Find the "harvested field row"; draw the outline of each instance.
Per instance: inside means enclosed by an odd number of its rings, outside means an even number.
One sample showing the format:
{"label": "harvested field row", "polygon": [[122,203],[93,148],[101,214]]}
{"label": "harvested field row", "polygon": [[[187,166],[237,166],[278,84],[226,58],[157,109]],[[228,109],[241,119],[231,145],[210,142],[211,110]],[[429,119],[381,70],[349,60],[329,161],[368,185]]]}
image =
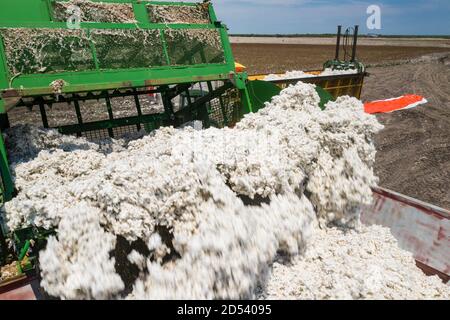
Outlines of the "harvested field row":
{"label": "harvested field row", "polygon": [[387,188],[450,210],[450,190],[448,186],[450,178],[450,54],[438,59],[394,66],[369,68],[371,75],[366,81],[363,91],[363,100],[369,100],[384,99],[408,93],[422,94],[430,103],[415,109],[401,111],[377,116],[378,120],[386,126],[376,137],[377,157],[375,168],[377,174],[380,178],[380,185]]}
{"label": "harvested field row", "polygon": [[[282,73],[292,70],[304,70],[321,69],[324,62],[335,57],[335,46],[327,45],[288,45],[266,44],[232,44],[234,54],[236,60],[247,67],[249,74],[274,73]],[[449,52],[449,48],[421,47],[382,47],[358,46],[358,59],[366,65],[381,64],[407,59],[416,58],[426,54],[441,52]]]}

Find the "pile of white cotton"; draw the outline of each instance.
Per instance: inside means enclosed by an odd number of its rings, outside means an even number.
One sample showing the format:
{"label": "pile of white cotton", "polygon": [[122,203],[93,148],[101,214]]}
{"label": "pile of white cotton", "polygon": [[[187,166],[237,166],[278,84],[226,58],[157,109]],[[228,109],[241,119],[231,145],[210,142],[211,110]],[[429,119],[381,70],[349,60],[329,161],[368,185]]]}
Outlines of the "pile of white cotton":
{"label": "pile of white cotton", "polygon": [[[358,225],[358,206],[371,203],[371,187],[378,183],[372,169],[375,157],[374,136],[382,127],[373,116],[364,113],[362,103],[355,98],[343,97],[327,104],[325,112],[318,107],[319,97],[313,85],[299,83],[284,90],[259,112],[247,115],[234,129],[210,129],[199,131],[189,127],[183,129],[163,128],[134,141],[103,141],[99,144],[60,135],[53,131],[24,127],[14,128],[6,133],[18,195],[4,206],[3,210],[9,229],[13,230],[30,225],[58,229],[58,237],[51,237],[46,248],[41,254],[42,287],[51,295],[65,299],[94,299],[117,298],[142,299],[168,299],[253,298],[258,285],[265,282],[274,259],[279,253],[291,257],[302,253],[320,226],[326,228],[331,224]],[[134,264],[139,273],[131,283],[127,283],[117,263],[118,236],[131,242],[142,241],[147,250],[132,251],[127,255],[129,263]],[[411,262],[402,259],[399,264]]]}
{"label": "pile of white cotton", "polygon": [[388,229],[380,226],[362,226],[358,230],[330,228],[315,231],[306,253],[287,264],[275,262],[273,266],[273,272],[268,282],[259,294],[259,298],[276,299],[376,299],[450,299],[450,286],[446,285],[436,276],[428,277],[415,265],[415,261],[412,255],[398,247],[397,242]]}
{"label": "pile of white cotton", "polygon": [[325,68],[321,73],[317,74],[310,73],[298,70],[288,71],[284,74],[271,74],[267,75],[264,79],[266,81],[280,80],[299,79],[309,78],[323,76],[330,76],[350,74],[354,74],[358,73],[358,69],[340,70],[334,70],[330,68]]}

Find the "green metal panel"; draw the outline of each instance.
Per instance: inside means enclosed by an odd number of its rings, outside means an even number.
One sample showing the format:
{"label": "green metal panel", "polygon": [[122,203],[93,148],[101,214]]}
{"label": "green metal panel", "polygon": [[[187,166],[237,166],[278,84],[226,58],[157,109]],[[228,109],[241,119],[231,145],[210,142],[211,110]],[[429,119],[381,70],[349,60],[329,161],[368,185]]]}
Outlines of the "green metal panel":
{"label": "green metal panel", "polygon": [[50,14],[47,0],[18,0],[10,1],[2,0],[0,14],[0,20],[2,24],[6,24],[12,22],[31,22],[50,21]]}
{"label": "green metal panel", "polygon": [[[49,86],[53,80],[63,79],[69,84],[63,88],[66,93],[96,90],[135,87],[140,87],[156,85],[186,83],[213,80],[229,79],[229,69],[222,65],[212,65],[207,68],[197,67],[185,67],[171,68],[169,73],[166,68],[150,69],[137,69],[124,71],[118,70],[107,70],[99,72],[91,71],[73,73],[43,74],[38,77],[32,76],[23,76],[17,77],[14,81],[14,87],[17,88],[7,92],[14,96],[18,94],[22,96],[48,94],[53,93],[53,89]],[[8,95],[3,97],[8,99]]]}
{"label": "green metal panel", "polygon": [[[150,4],[155,5],[162,4],[172,6],[179,6],[183,5],[196,6],[196,3],[181,3],[129,0],[106,0],[101,2],[112,3],[127,3],[132,5],[137,23],[105,23],[85,22],[81,23],[81,29],[90,34],[96,30],[121,30],[135,32],[142,30],[160,30],[162,47],[161,54],[170,60],[171,65],[133,66],[122,66],[109,67],[103,64],[99,55],[100,44],[89,36],[92,63],[88,63],[80,70],[72,70],[69,63],[67,70],[54,70],[46,68],[50,71],[37,72],[31,69],[32,74],[18,74],[6,65],[7,55],[3,43],[0,48],[0,90],[9,90],[3,97],[38,95],[53,93],[49,84],[55,80],[63,79],[66,83],[62,91],[66,93],[95,90],[112,89],[153,85],[185,83],[212,80],[230,79],[230,73],[234,72],[234,59],[225,26],[217,22],[213,7],[209,4],[209,11],[211,20],[211,24],[165,24],[151,23],[145,7]],[[0,17],[0,29],[9,28],[27,28],[41,32],[48,32],[42,29],[56,30],[69,30],[65,22],[51,22],[51,11],[52,5],[50,0],[4,0]],[[189,33],[198,30],[217,30],[224,61],[209,59],[200,64],[198,59],[192,64],[186,62],[181,65],[172,59],[167,37],[164,32],[182,32]],[[9,19],[3,19],[4,12],[13,12],[17,10],[21,7],[17,14],[11,15]],[[62,58],[52,53],[53,58],[60,58],[60,65],[64,65]],[[44,46],[47,51],[54,44]],[[134,57],[130,56],[127,60],[132,61]],[[39,2],[39,10],[35,8]],[[37,10],[27,10],[32,7]],[[27,61],[25,54],[23,61]],[[9,61],[10,66],[14,63]]]}
{"label": "green metal panel", "polygon": [[5,146],[3,137],[0,130],[0,168],[2,183],[2,195],[3,201],[8,201],[12,199],[14,189],[14,185],[12,179],[8,161],[7,156],[6,148]]}
{"label": "green metal panel", "polygon": [[[15,105],[20,97],[35,97],[42,115],[44,126],[48,126],[43,96],[55,93],[51,83],[57,80],[64,80],[63,93],[74,94],[82,92],[102,91],[108,94],[108,90],[127,88],[153,87],[166,88],[162,93],[164,100],[170,101],[173,97],[168,85],[172,84],[188,88],[192,83],[222,80],[231,85],[231,79],[243,98],[243,107],[247,113],[252,110],[245,84],[246,74],[235,74],[234,60],[226,26],[218,22],[212,5],[208,3],[188,3],[133,0],[92,0],[108,4],[130,4],[126,19],[117,18],[127,23],[81,21],[79,29],[70,29],[64,19],[65,6],[55,6],[55,0],[2,0],[0,15],[0,116],[7,120],[5,104],[9,108]],[[77,112],[78,123],[58,127],[61,133],[79,135],[83,132],[106,130],[113,136],[113,129],[127,126],[144,127],[149,131],[163,124],[174,124],[168,105],[166,113],[158,115],[144,115],[140,112],[137,117],[113,119],[111,107],[107,108],[110,120],[85,123],[78,107]],[[189,7],[195,7],[206,14],[200,14],[201,19],[191,19],[194,23],[183,21],[175,23],[154,23],[149,13],[159,14],[148,7],[157,5],[168,6],[163,10],[197,10]],[[8,164],[5,145],[0,136],[0,168],[3,180],[3,193],[5,200],[11,199],[14,189]],[[99,21],[115,21],[100,15]],[[83,19],[98,19],[88,14]],[[8,126],[7,121],[2,122],[2,130]],[[217,93],[211,92],[211,97],[217,97]],[[128,22],[134,16],[135,23]]]}
{"label": "green metal panel", "polygon": [[325,105],[329,102],[331,101],[335,101],[335,98],[328,92],[319,86],[316,86],[316,91],[318,94],[320,98],[320,100],[319,107],[323,110],[325,109]]}
{"label": "green metal panel", "polygon": [[248,82],[247,87],[249,95],[249,98],[251,102],[254,113],[255,112],[264,107],[266,102],[270,102],[272,98],[280,93],[281,89],[273,83],[266,81],[255,80]]}
{"label": "green metal panel", "polygon": [[[3,43],[4,42],[0,41],[0,88],[9,88],[8,79],[8,74],[7,69],[6,58],[4,54],[4,48]],[[1,95],[0,98],[0,113],[1,113],[5,112],[3,103],[1,100]]]}

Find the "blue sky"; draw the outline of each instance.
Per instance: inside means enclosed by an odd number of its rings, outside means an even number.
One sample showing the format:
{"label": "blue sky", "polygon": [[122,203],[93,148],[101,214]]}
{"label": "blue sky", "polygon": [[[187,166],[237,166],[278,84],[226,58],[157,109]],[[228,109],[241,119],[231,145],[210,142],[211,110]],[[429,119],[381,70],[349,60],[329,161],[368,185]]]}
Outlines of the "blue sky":
{"label": "blue sky", "polygon": [[[338,24],[345,26],[360,24],[363,33],[371,32],[384,34],[445,35],[450,35],[450,0],[383,0],[379,1],[371,0],[342,0],[338,1],[322,0],[213,0],[219,18],[228,25],[231,33],[333,33]],[[369,5],[378,5],[381,9],[381,31],[369,31],[366,26],[367,15],[366,10]]]}

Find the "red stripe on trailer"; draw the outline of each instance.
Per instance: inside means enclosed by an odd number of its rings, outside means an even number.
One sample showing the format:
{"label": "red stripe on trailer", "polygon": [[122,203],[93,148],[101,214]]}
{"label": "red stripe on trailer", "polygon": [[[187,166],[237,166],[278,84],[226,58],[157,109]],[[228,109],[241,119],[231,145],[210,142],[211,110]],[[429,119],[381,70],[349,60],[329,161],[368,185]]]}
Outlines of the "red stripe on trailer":
{"label": "red stripe on trailer", "polygon": [[389,113],[395,111],[414,108],[420,105],[424,104],[428,102],[424,97],[417,95],[406,95],[396,98],[389,99],[383,100],[379,100],[365,103],[364,108],[366,113],[372,114],[381,113]]}
{"label": "red stripe on trailer", "polygon": [[416,265],[428,276],[432,276],[436,275],[440,277],[445,283],[448,283],[450,279],[450,276],[447,275],[418,261],[416,261]]}
{"label": "red stripe on trailer", "polygon": [[450,211],[426,203],[400,194],[386,189],[378,188],[374,188],[374,201],[372,205],[363,208],[361,215],[361,221],[365,224],[370,225],[375,224],[384,226],[389,228],[394,236],[398,241],[400,247],[412,253],[417,262],[417,264],[427,275],[438,275],[447,283],[450,279]]}
{"label": "red stripe on trailer", "polygon": [[31,285],[29,284],[22,287],[0,294],[0,300],[37,300],[34,292]]}
{"label": "red stripe on trailer", "polygon": [[18,278],[18,279],[2,285],[0,287],[0,300],[38,300],[42,297],[38,289],[39,285],[39,280],[35,277],[29,277],[26,276]]}
{"label": "red stripe on trailer", "polygon": [[450,219],[450,211],[427,203],[395,192],[393,191],[378,187],[372,188],[374,193],[375,194],[383,196],[377,200],[384,203],[387,199],[391,199],[422,211],[427,214],[432,215],[439,219]]}

